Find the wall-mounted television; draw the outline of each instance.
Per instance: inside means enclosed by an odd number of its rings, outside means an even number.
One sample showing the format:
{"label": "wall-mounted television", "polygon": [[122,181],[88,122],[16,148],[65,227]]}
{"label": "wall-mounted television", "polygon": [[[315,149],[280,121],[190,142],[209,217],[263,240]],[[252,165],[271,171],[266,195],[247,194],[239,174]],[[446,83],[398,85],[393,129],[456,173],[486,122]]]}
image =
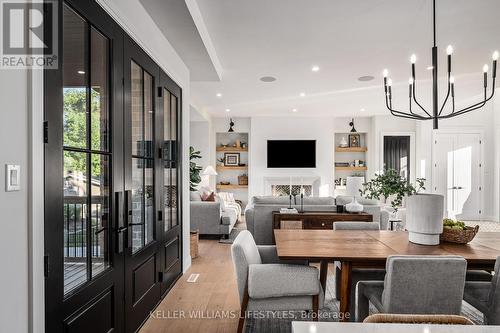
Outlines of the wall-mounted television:
{"label": "wall-mounted television", "polygon": [[316,168],[316,140],[267,140],[267,168]]}

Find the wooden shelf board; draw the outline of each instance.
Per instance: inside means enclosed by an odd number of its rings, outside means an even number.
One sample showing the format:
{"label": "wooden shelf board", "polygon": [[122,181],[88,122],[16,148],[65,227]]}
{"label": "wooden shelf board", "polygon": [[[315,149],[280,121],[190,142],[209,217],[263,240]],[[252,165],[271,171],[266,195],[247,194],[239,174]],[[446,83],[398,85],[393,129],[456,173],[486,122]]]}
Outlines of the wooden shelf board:
{"label": "wooden shelf board", "polygon": [[366,171],[367,169],[367,167],[335,167],[335,170],[338,171]]}
{"label": "wooden shelf board", "polygon": [[230,147],[217,147],[216,150],[218,152],[248,152],[248,148],[244,148]]}
{"label": "wooden shelf board", "polygon": [[248,168],[248,166],[237,166],[231,167],[233,166],[217,166],[216,169],[221,171],[230,170],[247,170]]}
{"label": "wooden shelf board", "polygon": [[235,184],[225,185],[218,184],[216,185],[217,189],[243,189],[248,188],[248,185],[239,185]]}
{"label": "wooden shelf board", "polygon": [[367,147],[344,147],[346,148],[340,147],[336,147],[335,151],[338,152],[365,152],[367,151]]}

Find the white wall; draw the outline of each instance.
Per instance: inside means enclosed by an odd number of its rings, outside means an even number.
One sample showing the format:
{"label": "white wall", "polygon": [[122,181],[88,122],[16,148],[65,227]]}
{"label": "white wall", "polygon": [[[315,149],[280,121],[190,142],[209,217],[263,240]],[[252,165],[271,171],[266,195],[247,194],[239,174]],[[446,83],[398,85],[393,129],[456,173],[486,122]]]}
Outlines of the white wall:
{"label": "white wall", "polygon": [[[0,251],[0,262],[2,266],[0,277],[0,327],[2,332],[29,332],[28,315],[31,311],[29,307],[29,255],[28,200],[30,188],[28,181],[29,160],[28,156],[30,135],[29,130],[28,79],[28,72],[24,70],[0,70],[0,99],[1,103],[0,120],[0,210],[1,214]],[[21,191],[15,192],[5,192],[5,164],[19,164],[21,168]]]}
{"label": "white wall", "polygon": [[[252,128],[249,147],[251,159],[249,173],[249,196],[260,195],[265,194],[264,183],[264,177],[287,177],[291,176],[296,177],[320,177],[320,182],[321,192],[325,195],[332,195],[333,187],[333,140],[334,127],[332,118],[314,118],[292,117],[288,118],[260,117],[253,117],[251,121]],[[267,140],[288,140],[286,139],[309,140],[316,140],[316,147],[317,163],[316,168],[298,169],[267,169]]]}

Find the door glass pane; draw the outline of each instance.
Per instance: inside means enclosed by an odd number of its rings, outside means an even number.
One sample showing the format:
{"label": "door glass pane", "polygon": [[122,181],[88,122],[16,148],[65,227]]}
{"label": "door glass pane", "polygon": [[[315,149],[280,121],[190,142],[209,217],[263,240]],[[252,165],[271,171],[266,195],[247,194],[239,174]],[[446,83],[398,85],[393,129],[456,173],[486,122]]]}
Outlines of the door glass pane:
{"label": "door glass pane", "polygon": [[107,151],[108,147],[109,125],[108,107],[109,103],[108,82],[108,39],[92,28],[91,31],[91,115],[91,145],[93,150]]}
{"label": "door glass pane", "polygon": [[131,191],[132,195],[131,199],[132,209],[132,224],[131,228],[132,238],[132,251],[135,252],[143,247],[143,220],[144,204],[143,200],[144,196],[144,170],[143,166],[144,160],[137,158],[132,158],[132,189]]}
{"label": "door glass pane", "polygon": [[150,243],[154,238],[154,220],[155,216],[154,211],[154,178],[153,165],[152,160],[148,160],[152,164],[145,169],[145,189],[144,193],[145,209],[145,244]]}
{"label": "door glass pane", "polygon": [[177,175],[178,152],[177,137],[177,118],[178,100],[176,96],[172,95],[171,98],[171,148],[172,153],[171,158],[171,195],[172,201],[171,205],[172,209],[172,221],[171,223],[172,227],[178,225],[178,211],[177,213],[178,205]]}
{"label": "door glass pane", "polygon": [[131,64],[131,106],[132,130],[131,128],[132,136],[132,156],[143,156],[143,147],[142,149],[143,141],[143,88],[142,68],[132,61]]}
{"label": "door glass pane", "polygon": [[165,231],[169,230],[171,225],[171,205],[172,201],[171,194],[171,180],[170,157],[170,146],[171,142],[170,137],[171,130],[170,107],[170,92],[166,89],[164,89],[163,97],[164,113],[164,170],[164,221],[165,219],[164,228]]}
{"label": "door glass pane", "polygon": [[79,16],[66,6],[64,6],[63,13],[63,100],[63,124],[64,128],[63,143],[65,147],[87,148],[87,84],[88,80],[87,51],[87,23]]}
{"label": "door glass pane", "polygon": [[63,178],[64,190],[64,292],[66,293],[87,281],[87,246],[86,248],[87,218],[87,153],[65,151],[63,156],[64,170]]}
{"label": "door glass pane", "polygon": [[145,149],[144,156],[153,157],[153,144],[152,139],[154,134],[153,131],[153,119],[154,115],[153,106],[153,77],[146,72],[144,72],[144,102],[145,140]]}
{"label": "door glass pane", "polygon": [[93,154],[91,157],[91,170],[92,174],[91,181],[91,202],[92,202],[90,215],[91,217],[91,237],[92,271],[92,276],[99,274],[109,266],[109,227],[110,223],[109,218],[109,195],[110,191],[109,184],[110,177],[109,172],[110,168],[108,155],[99,155]]}

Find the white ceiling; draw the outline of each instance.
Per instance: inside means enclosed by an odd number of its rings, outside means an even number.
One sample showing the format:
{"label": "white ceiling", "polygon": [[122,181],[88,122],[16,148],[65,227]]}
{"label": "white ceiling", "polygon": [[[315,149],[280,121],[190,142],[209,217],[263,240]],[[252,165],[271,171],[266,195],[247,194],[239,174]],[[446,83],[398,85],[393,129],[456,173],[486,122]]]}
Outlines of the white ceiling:
{"label": "white ceiling", "polygon": [[[228,107],[232,116],[339,116],[385,114],[381,73],[383,68],[388,68],[396,84],[394,98],[398,100],[395,105],[407,106],[407,82],[410,74],[409,55],[417,53],[417,78],[425,78],[427,82],[419,83],[419,93],[427,105],[430,91],[429,83],[430,73],[426,68],[430,63],[432,42],[431,17],[431,0],[212,0],[195,0],[221,66],[221,81],[193,82],[191,88],[192,103],[199,109],[216,116],[225,116]],[[480,93],[482,78],[481,69],[484,63],[491,64],[491,53],[500,47],[499,0],[437,0],[438,40],[440,59],[440,74],[445,75],[445,47],[451,43],[455,49],[453,65],[458,103]],[[276,76],[277,82],[265,83],[258,79],[263,76]],[[371,74],[376,80],[361,83],[356,78]],[[313,64],[321,67],[319,72],[310,71]],[[305,92],[307,97],[299,97],[300,92]],[[216,93],[222,93],[222,98],[216,97]],[[299,110],[295,113],[290,112],[294,108]]]}

